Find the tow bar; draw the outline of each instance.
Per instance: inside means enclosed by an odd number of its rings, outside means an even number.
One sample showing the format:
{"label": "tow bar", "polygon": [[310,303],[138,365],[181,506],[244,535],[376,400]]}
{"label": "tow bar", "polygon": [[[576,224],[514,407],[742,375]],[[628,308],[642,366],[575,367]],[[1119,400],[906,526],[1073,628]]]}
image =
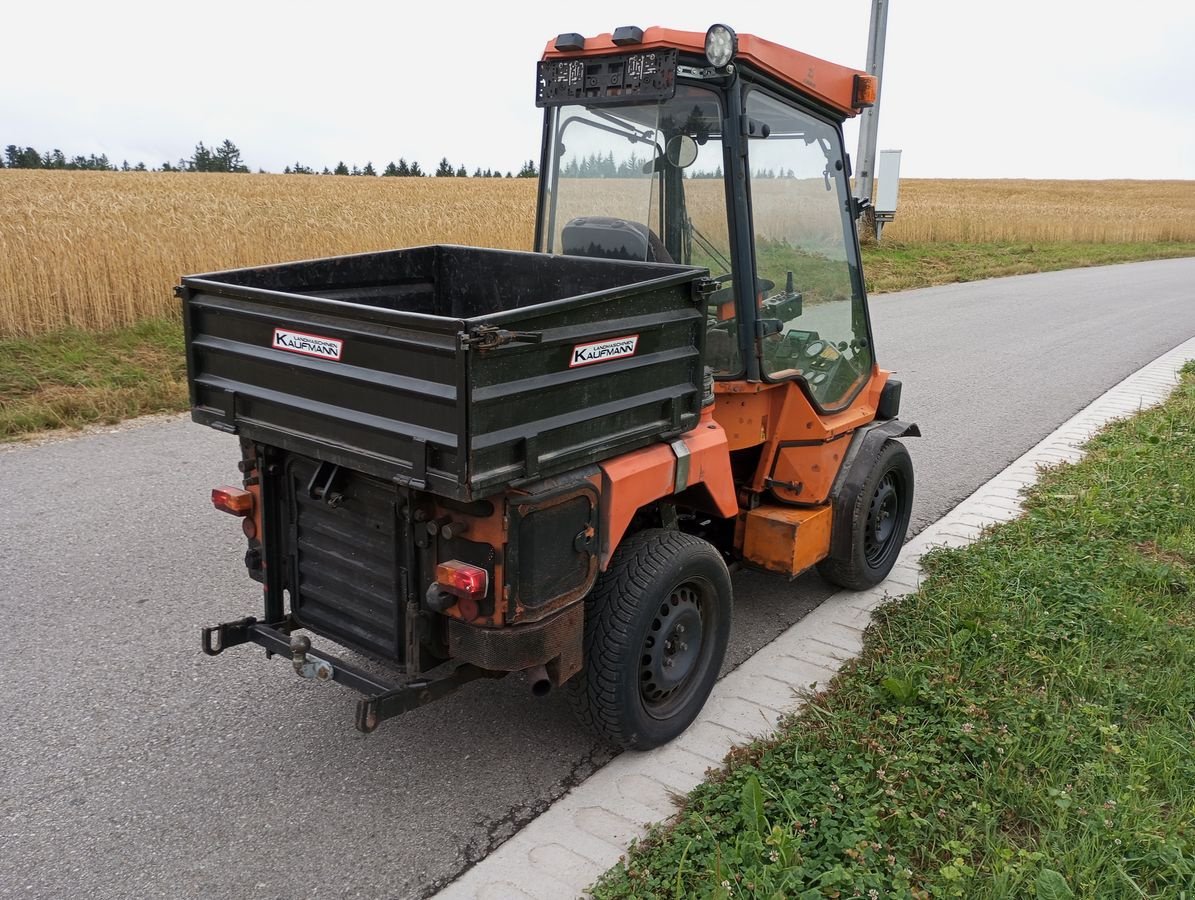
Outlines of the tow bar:
{"label": "tow bar", "polygon": [[290,659],[298,676],[321,681],[336,681],[365,695],[356,705],[355,727],[362,733],[371,733],[383,721],[397,716],[450,694],[465,683],[491,675],[487,671],[468,664],[460,665],[442,677],[434,679],[418,679],[400,683],[388,682],[328,654],[311,652],[310,638],[289,633],[298,626],[289,621],[268,625],[249,617],[202,629],[202,649],[206,655],[215,656],[231,647],[246,643],[255,643],[265,648],[268,657],[281,656]]}

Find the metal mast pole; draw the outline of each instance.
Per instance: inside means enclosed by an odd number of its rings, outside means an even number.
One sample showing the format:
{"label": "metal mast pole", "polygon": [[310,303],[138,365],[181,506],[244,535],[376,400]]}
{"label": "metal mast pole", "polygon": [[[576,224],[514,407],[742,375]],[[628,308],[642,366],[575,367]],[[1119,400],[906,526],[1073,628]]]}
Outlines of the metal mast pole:
{"label": "metal mast pole", "polygon": [[[857,158],[855,197],[860,200],[871,200],[874,192],[874,181],[877,151],[878,121],[883,83],[882,75],[884,55],[888,0],[872,0],[872,6],[867,53],[866,72],[877,77],[877,94],[875,104],[862,111]],[[874,223],[874,217],[869,211],[867,215],[869,222]]]}

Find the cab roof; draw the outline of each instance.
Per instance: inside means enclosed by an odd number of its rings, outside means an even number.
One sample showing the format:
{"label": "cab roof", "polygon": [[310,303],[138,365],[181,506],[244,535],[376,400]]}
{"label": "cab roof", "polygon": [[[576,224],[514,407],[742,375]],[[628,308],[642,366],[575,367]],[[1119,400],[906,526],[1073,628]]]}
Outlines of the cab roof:
{"label": "cab roof", "polygon": [[[749,34],[737,34],[738,48],[735,61],[745,63],[846,116],[853,116],[860,111],[853,106],[855,76],[866,76],[866,72],[827,61]],[[632,53],[642,50],[675,48],[683,52],[704,56],[705,33],[684,31],[652,26],[644,30],[642,42],[631,45],[615,45],[611,32],[585,38],[583,50],[563,51],[555,49],[555,39],[549,40],[542,59],[580,58],[615,53]]]}

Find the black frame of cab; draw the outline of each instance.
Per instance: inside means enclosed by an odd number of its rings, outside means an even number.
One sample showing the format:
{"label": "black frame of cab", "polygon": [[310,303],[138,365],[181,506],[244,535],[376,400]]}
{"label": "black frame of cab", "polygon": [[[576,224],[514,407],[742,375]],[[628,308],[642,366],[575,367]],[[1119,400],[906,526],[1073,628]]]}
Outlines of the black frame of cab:
{"label": "black frame of cab", "polygon": [[[739,373],[716,376],[718,380],[735,380],[744,376],[748,382],[797,381],[817,412],[831,414],[849,407],[870,379],[866,379],[838,405],[826,408],[817,402],[802,375],[778,380],[768,377],[761,364],[761,336],[757,335],[759,317],[755,302],[756,264],[750,188],[748,120],[744,109],[747,90],[760,89],[835,128],[842,151],[846,177],[850,177],[850,160],[844,146],[842,131],[844,116],[749,65],[733,62],[712,76],[692,77],[692,72],[710,73],[706,59],[682,52],[678,58],[676,83],[702,86],[719,93],[723,114],[724,182],[734,276],[740,354],[745,366]],[[534,248],[543,247],[545,221],[543,214],[549,186],[543,170],[554,154],[551,107],[587,103],[584,98],[571,96],[551,99],[537,98],[537,105],[548,108],[543,121],[541,140],[541,176],[538,184]],[[860,299],[867,341],[872,353],[872,365],[877,362],[860,256],[855,208],[844,209],[844,238],[854,247],[847,252],[853,290]],[[652,97],[639,94],[627,96],[624,103],[640,103]]]}

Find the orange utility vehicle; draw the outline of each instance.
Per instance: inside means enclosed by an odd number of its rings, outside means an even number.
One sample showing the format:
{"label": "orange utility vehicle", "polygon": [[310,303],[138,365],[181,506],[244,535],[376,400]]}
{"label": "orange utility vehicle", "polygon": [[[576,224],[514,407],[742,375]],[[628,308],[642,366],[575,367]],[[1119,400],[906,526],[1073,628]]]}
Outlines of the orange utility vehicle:
{"label": "orange utility vehicle", "polygon": [[[565,687],[582,722],[614,745],[646,749],[669,740],[693,722],[718,676],[732,622],[730,567],[744,565],[791,578],[812,567],[835,584],[861,590],[884,579],[902,548],[913,496],[913,470],[899,438],[919,431],[897,419],[901,385],[876,365],[840,123],[875,99],[875,80],[863,74],[715,24],[706,34],[627,26],[593,38],[564,33],[549,44],[538,69],[537,104],[545,109],[535,253],[432,246],[185,277],[182,285],[193,418],[240,437],[242,484],[214,490],[214,505],[243,519],[249,573],[264,586],[264,614],[203,629],[208,654],[250,641],[286,658],[303,677],[338,681],[362,692],[356,723],[363,731],[477,678],[524,671],[535,694]],[[313,649],[308,631],[383,664],[394,675]]]}

